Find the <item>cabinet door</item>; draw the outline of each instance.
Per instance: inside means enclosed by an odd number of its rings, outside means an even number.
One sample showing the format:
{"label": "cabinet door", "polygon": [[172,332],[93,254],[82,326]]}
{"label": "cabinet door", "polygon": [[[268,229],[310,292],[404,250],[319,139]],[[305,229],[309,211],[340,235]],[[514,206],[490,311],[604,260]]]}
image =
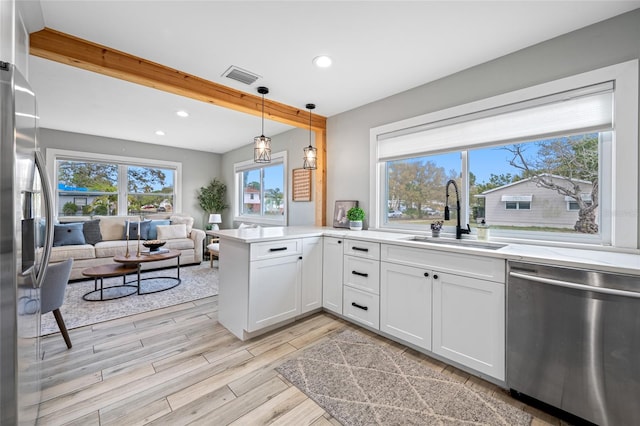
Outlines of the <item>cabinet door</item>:
{"label": "cabinet door", "polygon": [[342,315],[343,311],[343,283],[342,279],[343,269],[343,239],[332,237],[323,237],[323,261],[322,284],[323,301],[322,306],[326,309]]}
{"label": "cabinet door", "polygon": [[300,291],[301,261],[298,255],[250,262],[249,296],[248,327],[247,331],[251,332],[287,319],[293,318],[300,313]]}
{"label": "cabinet door", "polygon": [[447,358],[486,374],[500,380],[505,379],[505,301],[504,284],[438,272],[434,272],[433,286],[433,351]]}
{"label": "cabinet door", "polygon": [[322,237],[303,238],[301,297],[301,313],[305,313],[322,306],[322,278],[323,274]]}
{"label": "cabinet door", "polygon": [[381,262],[380,271],[380,330],[396,337],[425,349],[431,350],[432,274],[429,270],[384,262]]}

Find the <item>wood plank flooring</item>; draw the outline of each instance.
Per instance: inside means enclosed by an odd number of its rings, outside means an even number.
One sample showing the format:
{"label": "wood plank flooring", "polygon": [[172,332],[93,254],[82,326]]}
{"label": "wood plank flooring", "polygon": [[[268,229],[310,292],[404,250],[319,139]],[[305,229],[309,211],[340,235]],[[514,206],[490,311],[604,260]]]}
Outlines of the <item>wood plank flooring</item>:
{"label": "wood plank flooring", "polygon": [[[318,313],[285,327],[245,342],[239,341],[217,322],[217,296],[81,328],[70,331],[73,348],[68,351],[59,333],[44,337],[43,388],[38,424],[43,425],[213,425],[303,425],[328,426],[341,424],[275,371],[276,367],[297,352],[324,339],[337,330],[355,326],[327,313]],[[565,424],[547,414],[513,399],[500,388],[389,340],[369,333],[383,344],[397,351],[404,351],[412,358],[471,386],[480,388],[534,415],[534,425],[550,424],[557,425]]]}

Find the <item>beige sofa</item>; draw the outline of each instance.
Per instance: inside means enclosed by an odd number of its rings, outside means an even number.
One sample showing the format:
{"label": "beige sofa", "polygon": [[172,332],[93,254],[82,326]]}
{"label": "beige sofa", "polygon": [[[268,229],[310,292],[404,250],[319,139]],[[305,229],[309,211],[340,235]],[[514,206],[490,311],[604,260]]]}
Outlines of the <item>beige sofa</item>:
{"label": "beige sofa", "polygon": [[[87,278],[81,274],[84,269],[95,266],[115,263],[112,258],[117,255],[125,255],[127,243],[124,238],[126,219],[136,224],[141,218],[137,216],[96,216],[92,218],[86,217],[62,217],[58,219],[61,224],[73,222],[81,222],[93,219],[100,219],[99,226],[102,241],[91,244],[80,244],[56,246],[52,248],[50,262],[55,263],[63,261],[72,257],[74,261],[70,279],[74,280]],[[166,236],[164,248],[181,251],[180,265],[199,264],[203,258],[203,242],[206,234],[203,230],[192,228],[193,218],[189,216],[179,215],[166,216],[154,216],[151,220],[168,219],[172,225],[184,223],[184,229],[177,226],[172,227],[158,228],[158,236]],[[142,269],[154,269],[176,265],[176,258],[163,261],[142,263]],[[136,255],[138,248],[138,239],[129,239],[129,250],[131,254]],[[145,240],[140,239],[140,249],[145,250],[141,243]],[[174,227],[183,232],[174,233]]]}

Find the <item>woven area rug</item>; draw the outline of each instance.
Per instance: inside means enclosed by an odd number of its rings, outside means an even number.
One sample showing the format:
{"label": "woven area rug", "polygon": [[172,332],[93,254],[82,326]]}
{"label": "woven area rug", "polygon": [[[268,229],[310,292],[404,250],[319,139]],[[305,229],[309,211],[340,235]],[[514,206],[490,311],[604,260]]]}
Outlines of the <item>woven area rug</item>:
{"label": "woven area rug", "polygon": [[344,425],[529,425],[532,419],[529,414],[489,395],[472,389],[399,353],[395,353],[366,336],[353,330],[344,330],[329,339],[304,351],[297,357],[287,361],[277,369],[282,375]]}
{"label": "woven area rug", "polygon": [[[72,282],[67,285],[64,304],[60,309],[67,327],[71,329],[162,308],[216,295],[218,294],[218,269],[209,267],[209,262],[204,262],[199,265],[180,267],[181,284],[173,288],[162,292],[143,295],[135,294],[117,299],[101,301],[86,301],[81,297],[86,293],[94,289],[94,279]],[[42,335],[59,332],[57,325],[52,313],[42,314]],[[166,276],[172,277],[176,276],[176,268],[170,268],[141,273],[142,278]],[[122,277],[104,278],[104,287],[122,284]],[[143,291],[152,281],[142,281]],[[135,280],[136,275],[128,275],[127,281]],[[158,279],[152,284],[162,286],[162,280]]]}

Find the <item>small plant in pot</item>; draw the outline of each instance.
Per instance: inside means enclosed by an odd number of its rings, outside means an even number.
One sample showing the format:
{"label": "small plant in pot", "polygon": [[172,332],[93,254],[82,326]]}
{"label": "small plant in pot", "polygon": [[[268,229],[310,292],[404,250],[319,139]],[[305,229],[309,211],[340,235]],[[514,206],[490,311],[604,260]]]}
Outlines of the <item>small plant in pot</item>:
{"label": "small plant in pot", "polygon": [[434,237],[438,237],[440,236],[440,232],[442,228],[443,224],[443,221],[436,221],[432,223],[431,223],[430,227],[432,232],[432,236]]}
{"label": "small plant in pot", "polygon": [[[197,199],[200,206],[205,211],[205,224],[210,214],[215,214],[213,213],[221,214],[228,206],[225,201],[226,197],[226,184],[215,177],[207,186],[200,188],[197,194]],[[207,230],[212,228],[211,223],[206,225]]]}
{"label": "small plant in pot", "polygon": [[365,213],[363,209],[359,207],[354,207],[349,209],[347,213],[347,217],[349,221],[349,226],[351,230],[362,230],[363,225],[363,221],[365,217]]}

